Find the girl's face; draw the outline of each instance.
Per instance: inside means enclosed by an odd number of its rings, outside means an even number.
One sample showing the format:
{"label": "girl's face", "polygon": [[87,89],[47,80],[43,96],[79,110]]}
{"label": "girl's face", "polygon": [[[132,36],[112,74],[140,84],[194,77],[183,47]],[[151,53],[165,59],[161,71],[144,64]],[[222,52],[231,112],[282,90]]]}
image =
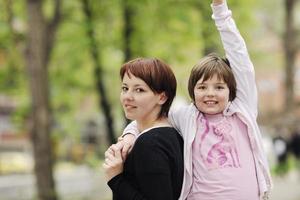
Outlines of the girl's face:
{"label": "girl's face", "polygon": [[130,74],[130,78],[126,72],[122,81],[122,90],[120,96],[120,100],[124,110],[126,117],[131,120],[136,120],[139,122],[145,123],[155,121],[161,109],[161,107],[165,100],[163,93],[161,94],[155,94],[143,80]]}
{"label": "girl's face", "polygon": [[203,78],[199,79],[194,88],[195,103],[197,108],[203,113],[208,114],[215,114],[222,113],[225,109],[228,103],[229,99],[229,89],[227,85],[222,79],[218,79],[217,75],[214,75],[209,79],[203,82]]}

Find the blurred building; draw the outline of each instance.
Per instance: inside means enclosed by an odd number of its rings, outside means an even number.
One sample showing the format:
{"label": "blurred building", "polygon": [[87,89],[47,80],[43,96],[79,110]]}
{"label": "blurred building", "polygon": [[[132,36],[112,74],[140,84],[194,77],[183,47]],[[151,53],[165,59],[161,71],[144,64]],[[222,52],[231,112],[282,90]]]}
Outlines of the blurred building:
{"label": "blurred building", "polygon": [[0,95],[0,174],[13,173],[27,172],[32,170],[33,168],[32,148],[28,136],[23,134],[18,134],[18,133],[11,120],[12,113],[15,111],[16,105],[10,98],[6,96]]}

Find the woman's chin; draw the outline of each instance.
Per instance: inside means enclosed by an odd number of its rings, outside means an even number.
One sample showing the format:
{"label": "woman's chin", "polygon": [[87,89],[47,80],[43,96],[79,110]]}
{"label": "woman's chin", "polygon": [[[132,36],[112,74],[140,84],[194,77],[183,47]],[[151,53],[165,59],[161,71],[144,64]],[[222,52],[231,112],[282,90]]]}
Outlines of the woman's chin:
{"label": "woman's chin", "polygon": [[135,120],[135,117],[129,114],[126,114],[125,112],[125,117],[129,120],[133,120],[131,121]]}

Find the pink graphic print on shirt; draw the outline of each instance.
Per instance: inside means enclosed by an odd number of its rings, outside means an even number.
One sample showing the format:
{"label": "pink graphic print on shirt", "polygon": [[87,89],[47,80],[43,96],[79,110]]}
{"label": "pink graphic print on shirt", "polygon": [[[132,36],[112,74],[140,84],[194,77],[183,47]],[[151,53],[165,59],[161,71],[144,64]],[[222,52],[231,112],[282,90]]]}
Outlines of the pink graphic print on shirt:
{"label": "pink graphic print on shirt", "polygon": [[[210,126],[206,122],[207,128],[201,138],[200,146],[201,156],[205,164],[208,169],[216,169],[221,168],[232,167],[236,168],[241,167],[237,150],[234,139],[231,135],[232,127],[226,120],[222,120],[221,122],[215,125]],[[202,148],[204,144],[209,145],[207,149],[208,151],[202,150],[205,148]],[[210,142],[206,142],[209,138]],[[210,128],[213,130],[209,131],[209,129]]]}

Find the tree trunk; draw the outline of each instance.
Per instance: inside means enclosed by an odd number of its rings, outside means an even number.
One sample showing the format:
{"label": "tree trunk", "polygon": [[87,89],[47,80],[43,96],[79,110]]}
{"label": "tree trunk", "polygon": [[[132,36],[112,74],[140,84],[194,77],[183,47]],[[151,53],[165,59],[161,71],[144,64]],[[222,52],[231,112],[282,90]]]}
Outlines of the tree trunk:
{"label": "tree trunk", "polygon": [[[123,0],[122,2],[123,10],[123,14],[124,24],[123,28],[124,32],[123,31],[124,45],[124,61],[126,62],[132,59],[133,55],[131,47],[131,43],[133,38],[133,29],[134,31],[133,18],[134,14],[129,4],[129,0]],[[126,125],[130,123],[130,120],[125,117],[125,115],[123,115],[125,120],[124,120]]]}
{"label": "tree trunk", "polygon": [[96,88],[97,88],[100,100],[99,104],[103,111],[105,118],[106,124],[105,122],[106,128],[106,130],[110,144],[112,144],[116,142],[115,133],[113,123],[114,122],[112,116],[111,111],[111,107],[108,100],[107,94],[108,94],[106,90],[105,89],[103,78],[103,73],[100,59],[98,55],[99,51],[96,41],[95,35],[94,32],[93,21],[92,12],[89,6],[89,1],[87,0],[82,0],[83,7],[83,11],[86,17],[86,20],[87,34],[90,41],[90,52],[92,56],[94,64],[94,71],[96,84]]}
{"label": "tree trunk", "polygon": [[[51,124],[51,116],[49,98],[48,68],[47,68],[49,57],[52,47],[54,35],[59,17],[59,12],[56,12],[51,24],[47,24],[42,13],[42,1],[38,0],[27,0],[28,22],[28,37],[26,53],[26,63],[28,72],[32,102],[32,123],[30,129],[35,161],[35,168],[36,182],[38,193],[38,198],[41,200],[57,200],[53,175],[53,156],[51,148],[50,128]],[[59,0],[56,0],[56,9],[59,9]]]}
{"label": "tree trunk", "polygon": [[285,108],[285,112],[288,112],[287,113],[292,111],[294,107],[294,85],[295,63],[297,49],[296,44],[295,30],[294,23],[294,10],[295,0],[285,0],[285,28],[284,41],[285,63],[285,102],[284,100]]}

